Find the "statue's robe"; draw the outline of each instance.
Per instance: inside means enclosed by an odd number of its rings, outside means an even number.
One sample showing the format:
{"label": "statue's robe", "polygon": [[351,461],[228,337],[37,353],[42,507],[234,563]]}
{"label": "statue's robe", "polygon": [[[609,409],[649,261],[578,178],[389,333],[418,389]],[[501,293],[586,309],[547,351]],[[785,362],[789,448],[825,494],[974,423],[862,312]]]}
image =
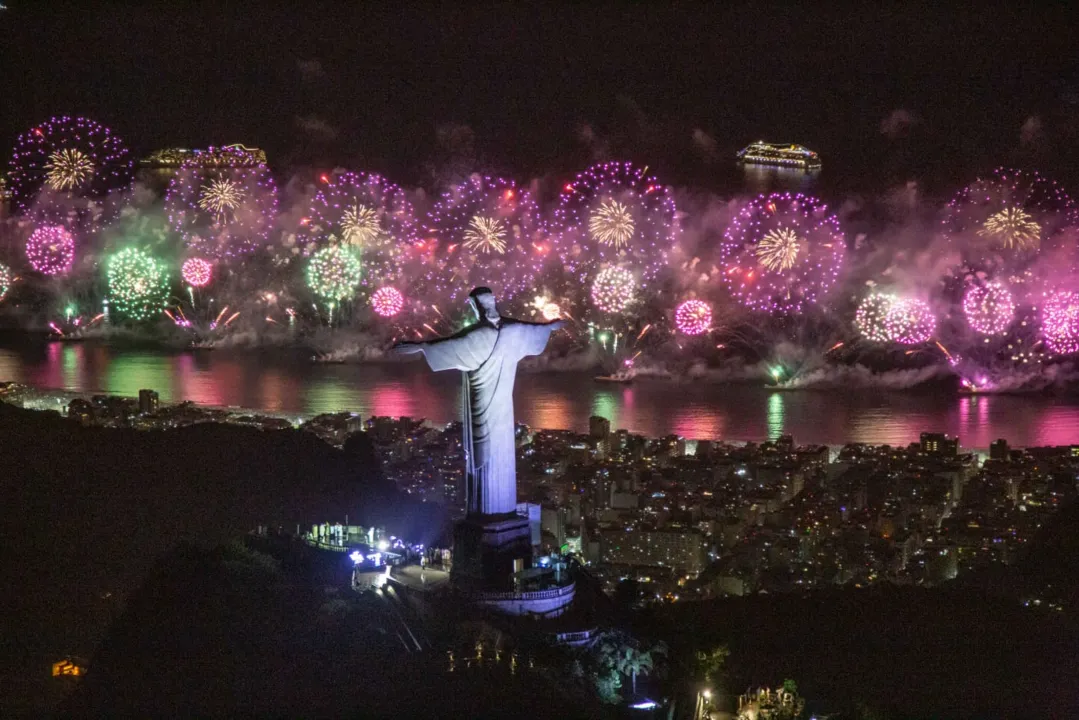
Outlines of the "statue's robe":
{"label": "statue's robe", "polygon": [[468,513],[490,515],[516,512],[516,470],[513,390],[518,361],[524,357],[541,354],[554,326],[503,318],[497,327],[485,319],[452,336],[422,343],[421,347],[431,370],[438,371],[454,369],[463,371],[463,444],[466,462],[466,508]]}

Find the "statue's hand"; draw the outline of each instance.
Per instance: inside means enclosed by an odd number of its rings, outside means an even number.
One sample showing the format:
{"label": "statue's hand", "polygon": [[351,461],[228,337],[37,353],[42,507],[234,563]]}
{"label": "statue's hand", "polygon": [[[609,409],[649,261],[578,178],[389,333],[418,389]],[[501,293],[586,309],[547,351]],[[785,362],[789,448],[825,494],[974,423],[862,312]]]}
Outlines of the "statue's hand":
{"label": "statue's hand", "polygon": [[422,352],[423,348],[422,343],[410,342],[401,342],[393,346],[392,352],[399,355],[410,355]]}

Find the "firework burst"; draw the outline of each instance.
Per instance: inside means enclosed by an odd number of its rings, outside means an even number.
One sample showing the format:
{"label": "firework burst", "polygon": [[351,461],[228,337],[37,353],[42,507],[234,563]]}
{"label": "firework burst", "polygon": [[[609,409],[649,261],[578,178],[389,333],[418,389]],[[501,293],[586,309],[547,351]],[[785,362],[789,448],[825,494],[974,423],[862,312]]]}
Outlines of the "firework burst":
{"label": "firework burst", "polygon": [[309,250],[323,243],[329,235],[339,237],[361,255],[363,266],[361,286],[371,291],[388,284],[406,290],[407,275],[404,271],[417,239],[417,228],[414,209],[401,188],[376,174],[344,172],[325,177],[323,185],[312,201],[305,243]]}
{"label": "firework burst", "polygon": [[375,291],[371,296],[370,301],[371,306],[375,313],[382,317],[392,317],[400,313],[404,306],[404,297],[399,291],[392,287],[388,286],[384,286]]}
{"label": "firework burst", "polygon": [[635,282],[633,274],[627,269],[616,266],[609,266],[600,270],[593,282],[590,295],[593,303],[597,309],[606,314],[619,314],[626,310],[633,300],[635,288]]}
{"label": "firework burst", "polygon": [[463,233],[464,247],[473,250],[478,250],[485,254],[493,251],[501,254],[505,254],[507,231],[502,221],[494,218],[489,218],[477,215],[471,219],[468,226]]}
{"label": "firework burst", "polygon": [[695,299],[691,299],[680,304],[675,311],[675,323],[679,330],[686,335],[700,335],[711,328],[713,316],[711,307],[708,303]]}
{"label": "firework burst", "polygon": [[310,259],[307,270],[307,282],[310,289],[318,296],[329,302],[345,301],[352,298],[360,285],[362,272],[361,262],[353,250],[345,246],[333,245],[318,251]]}
{"label": "firework burst", "polygon": [[181,268],[181,273],[184,281],[193,287],[202,287],[207,285],[211,281],[212,275],[212,266],[210,262],[201,258],[193,257],[184,261]]}
{"label": "firework burst", "polygon": [[982,229],[978,231],[978,235],[990,238],[997,242],[1000,247],[1010,250],[1029,250],[1038,248],[1040,240],[1041,226],[1032,219],[1031,215],[1020,208],[1009,207],[989,217],[986,221]]}
{"label": "firework burst", "polygon": [[928,304],[921,300],[913,298],[906,298],[887,293],[872,293],[861,302],[855,316],[855,324],[860,334],[868,340],[875,342],[893,342],[905,345],[917,345],[930,341],[936,329],[936,320]]}
{"label": "firework burst", "polygon": [[726,228],[720,248],[725,283],[733,296],[749,308],[767,313],[796,314],[819,302],[837,280],[845,255],[845,241],[837,218],[817,199],[800,194],[785,193],[761,196],[745,206]]}
{"label": "firework burst", "polygon": [[889,309],[885,322],[889,327],[889,333],[895,342],[905,345],[916,345],[925,343],[930,341],[936,329],[936,320],[928,304],[921,300],[912,298],[897,298]]}
{"label": "firework burst", "polygon": [[[277,189],[269,170],[250,153],[237,149],[211,149],[194,154],[183,163],[170,183],[165,200],[165,212],[174,230],[182,235],[189,250],[201,256],[217,259],[243,255],[253,252],[267,239],[277,214]],[[205,162],[204,157],[213,158],[214,162]]]}
{"label": "firework burst", "polygon": [[45,167],[47,185],[54,190],[62,191],[73,190],[84,185],[92,178],[95,168],[91,158],[79,150],[72,148],[65,148],[51,153]]}
{"label": "firework burst", "polygon": [[379,241],[382,231],[378,218],[378,212],[374,209],[357,203],[345,211],[340,222],[342,238],[351,245],[363,247],[373,245]]}
{"label": "firework burst", "polygon": [[167,274],[163,264],[148,253],[135,248],[128,248],[115,254],[107,261],[106,266],[110,310],[123,318],[136,321],[143,321],[156,315],[164,309],[168,298]]}
{"label": "firework burst", "polygon": [[198,207],[209,212],[213,213],[218,224],[225,224],[230,214],[236,211],[240,206],[245,194],[239,183],[227,178],[214,178],[201,189],[198,201]]}
{"label": "firework burst", "polygon": [[755,254],[761,265],[769,270],[777,272],[789,270],[795,266],[802,243],[801,238],[791,229],[782,227],[771,231],[764,235],[754,250]]}
{"label": "firework burst", "polygon": [[1079,218],[1075,204],[1057,183],[1036,173],[999,168],[989,177],[977,180],[956,194],[947,208],[942,221],[943,234],[961,253],[963,264],[956,272],[981,271],[994,275],[1022,270],[1036,254],[1048,245],[1050,249],[1060,246],[1061,231],[1074,224]]}
{"label": "firework burst", "polygon": [[895,340],[893,334],[894,328],[888,324],[889,313],[898,299],[895,295],[881,293],[873,293],[864,298],[858,307],[855,316],[855,325],[859,333],[868,340],[874,342],[891,342]]}
{"label": "firework burst", "polygon": [[612,246],[617,249],[630,244],[635,228],[635,222],[629,208],[625,205],[615,200],[606,200],[601,202],[598,208],[591,216],[589,220],[589,233],[593,239],[605,245]]}
{"label": "firework burst", "polygon": [[109,208],[98,201],[111,191],[124,186],[131,180],[132,164],[126,145],[111,130],[85,117],[53,117],[19,136],[11,158],[9,178],[15,206],[20,212],[31,215],[38,222],[61,223],[82,230],[92,230],[108,219],[103,212]]}
{"label": "firework burst", "polygon": [[1056,291],[1047,294],[1042,305],[1042,335],[1047,349],[1053,354],[1064,355],[1079,352],[1079,293],[1068,291]]}
{"label": "firework burst", "polygon": [[1005,333],[1015,317],[1015,303],[1011,292],[1002,284],[995,282],[989,282],[982,285],[972,285],[964,294],[962,305],[969,326],[976,332],[983,335],[1001,335]]}
{"label": "firework burst", "polygon": [[543,232],[538,209],[530,193],[520,188],[511,180],[473,175],[466,181],[447,190],[433,207],[428,217],[423,239],[418,243],[429,286],[438,294],[453,301],[477,285],[489,285],[503,299],[508,300],[532,286],[534,277],[546,260],[549,246]]}
{"label": "firework burst", "polygon": [[611,162],[593,166],[580,173],[564,187],[551,224],[552,237],[563,266],[583,285],[601,266],[614,265],[632,268],[641,290],[650,285],[667,265],[668,253],[679,236],[676,206],[670,189],[647,174],[647,168],[638,168],[630,163]]}
{"label": "firework burst", "polygon": [[561,306],[546,295],[537,295],[533,299],[529,306],[532,316],[538,316],[548,321],[556,320],[562,317],[562,313]]}
{"label": "firework burst", "polygon": [[74,258],[74,239],[71,233],[65,228],[61,226],[44,226],[36,229],[29,237],[26,244],[26,253],[29,263],[36,271],[46,275],[55,275],[64,274],[70,271]]}

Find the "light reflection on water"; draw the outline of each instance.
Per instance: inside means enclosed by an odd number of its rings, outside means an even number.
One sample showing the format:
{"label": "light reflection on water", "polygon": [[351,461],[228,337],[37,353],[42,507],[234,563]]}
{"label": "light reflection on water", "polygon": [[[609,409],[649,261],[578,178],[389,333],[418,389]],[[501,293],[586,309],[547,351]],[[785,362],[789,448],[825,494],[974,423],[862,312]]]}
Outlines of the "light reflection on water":
{"label": "light reflection on water", "polygon": [[[515,400],[517,419],[538,428],[568,428],[586,432],[591,413],[609,418],[613,426],[652,436],[674,433],[693,439],[762,440],[791,432],[797,442],[840,444],[851,441],[902,444],[916,441],[921,431],[941,431],[959,435],[965,447],[984,448],[1000,436],[1016,445],[1079,444],[1079,400],[1074,397],[1030,396],[955,396],[939,389],[902,393],[874,390],[835,392],[771,392],[761,387],[640,379],[632,385],[597,384],[584,373],[520,373],[517,378]],[[150,350],[118,349],[95,343],[51,344],[0,348],[0,379],[85,392],[104,392],[133,396],[142,388],[155,388],[166,403],[188,399],[202,404],[235,406],[301,414],[344,411],[383,415],[425,417],[440,423],[456,419],[460,410],[460,380],[455,373],[430,374],[423,363],[334,365],[312,364],[304,353],[207,351],[172,353]]]}

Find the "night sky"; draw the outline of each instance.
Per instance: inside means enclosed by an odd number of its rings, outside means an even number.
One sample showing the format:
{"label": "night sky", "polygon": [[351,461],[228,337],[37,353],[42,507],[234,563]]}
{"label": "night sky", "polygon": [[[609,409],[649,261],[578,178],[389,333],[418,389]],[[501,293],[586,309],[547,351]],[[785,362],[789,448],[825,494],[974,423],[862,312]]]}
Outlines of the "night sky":
{"label": "night sky", "polygon": [[1079,56],[1075,52],[1076,25],[1068,12],[972,4],[960,13],[914,7],[798,8],[756,2],[730,10],[702,3],[660,8],[628,3],[574,8],[543,5],[470,6],[355,3],[109,3],[104,7],[8,0],[0,18],[1,147],[10,147],[19,133],[53,114],[85,114],[115,128],[138,155],[170,144],[195,147],[235,142],[264,147],[276,170],[335,164],[383,172],[403,183],[423,183],[431,165],[463,154],[481,168],[524,176],[573,172],[596,158],[625,158],[645,163],[674,182],[715,186],[731,164],[732,152],[756,138],[801,142],[822,153],[832,184],[847,189],[882,187],[912,178],[948,186],[1003,162],[1041,168],[1073,187],[1079,178]]}

